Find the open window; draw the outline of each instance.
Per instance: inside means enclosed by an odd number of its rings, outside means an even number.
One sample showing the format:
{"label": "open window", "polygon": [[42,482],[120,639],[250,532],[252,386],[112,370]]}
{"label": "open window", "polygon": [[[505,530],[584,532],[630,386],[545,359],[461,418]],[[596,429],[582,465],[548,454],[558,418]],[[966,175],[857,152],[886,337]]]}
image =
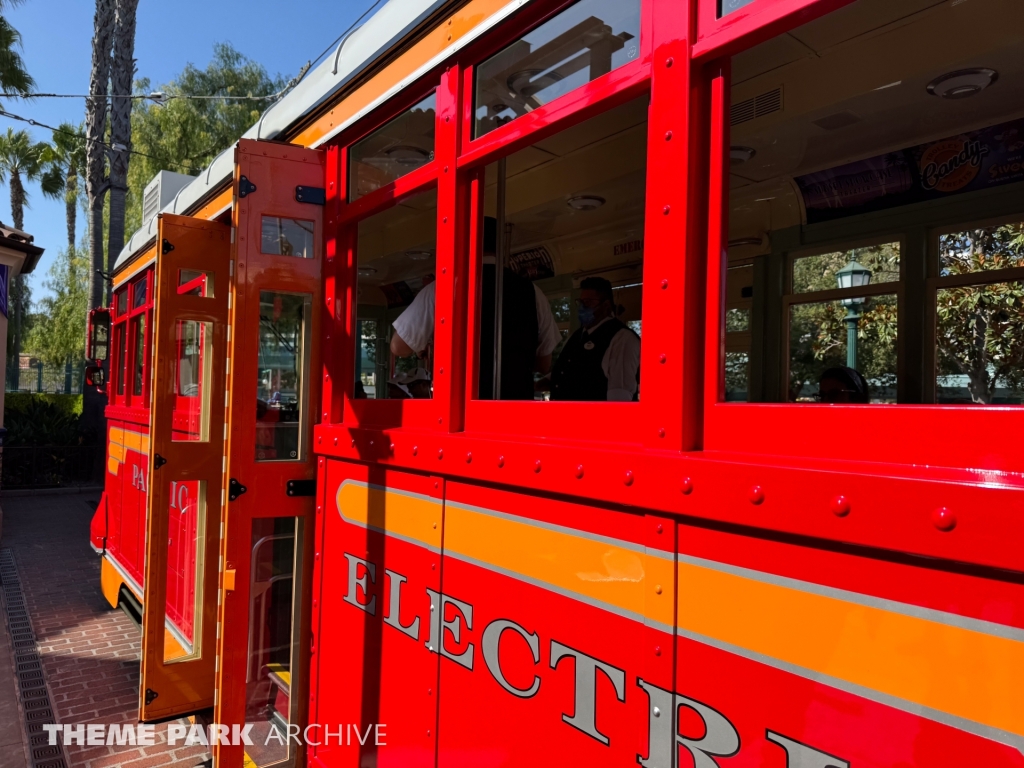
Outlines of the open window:
{"label": "open window", "polygon": [[[1024,404],[1024,126],[1014,105],[1020,102],[1024,45],[1010,30],[1024,24],[1024,8],[1002,0],[899,10],[882,0],[862,0],[732,56],[727,67],[709,66],[729,83],[718,109],[728,130],[718,162],[727,169],[721,194],[722,290],[709,297],[718,308],[720,341],[709,342],[719,393],[709,422],[709,444],[740,447],[744,440],[724,437],[731,423],[754,414],[727,416],[731,402],[788,403],[801,410],[785,411],[794,424],[817,418],[832,422],[823,407],[849,405],[868,409],[901,404],[959,405],[976,409]],[[957,43],[967,39],[977,42],[968,51]],[[712,192],[712,229],[717,220]]]}

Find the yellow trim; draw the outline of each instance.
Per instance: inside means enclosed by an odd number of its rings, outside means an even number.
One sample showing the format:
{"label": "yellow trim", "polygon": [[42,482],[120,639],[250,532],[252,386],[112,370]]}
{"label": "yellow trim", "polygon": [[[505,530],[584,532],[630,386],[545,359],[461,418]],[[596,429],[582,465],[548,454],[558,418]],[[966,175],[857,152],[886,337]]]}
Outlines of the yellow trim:
{"label": "yellow trim", "polygon": [[126,460],[128,451],[134,451],[148,457],[150,449],[150,439],[148,435],[138,432],[118,427],[111,427],[110,432],[110,439],[108,443],[108,472],[116,476],[119,472],[119,468]]}
{"label": "yellow trim", "polygon": [[1024,643],[966,628],[696,565],[680,562],[678,566],[679,599],[678,604],[679,630],[684,634],[691,633],[798,667],[1007,732],[1024,735],[1024,708],[1018,684],[1024,677]]}
{"label": "yellow trim", "polygon": [[101,558],[101,593],[111,607],[117,609],[120,587],[124,582],[120,575],[106,557]]}
{"label": "yellow trim", "polygon": [[274,663],[272,664],[267,664],[266,668],[268,672],[274,675],[281,680],[284,684],[290,688],[290,671],[288,666],[283,664]]}
{"label": "yellow trim", "polygon": [[441,501],[424,496],[391,491],[361,483],[345,482],[339,488],[336,500],[339,511],[349,522],[387,532],[420,543],[437,551],[441,548]]}

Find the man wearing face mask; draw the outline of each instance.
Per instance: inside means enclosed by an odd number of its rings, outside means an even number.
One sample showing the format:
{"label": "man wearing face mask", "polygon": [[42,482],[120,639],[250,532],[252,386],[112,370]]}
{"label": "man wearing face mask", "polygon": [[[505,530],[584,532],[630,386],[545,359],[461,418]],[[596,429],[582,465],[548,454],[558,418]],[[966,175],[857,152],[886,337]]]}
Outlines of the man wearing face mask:
{"label": "man wearing face mask", "polygon": [[551,399],[567,401],[629,401],[638,399],[640,338],[636,333],[615,317],[615,307],[611,282],[601,277],[588,277],[581,282],[576,308],[581,327],[568,339],[554,366],[551,378]]}

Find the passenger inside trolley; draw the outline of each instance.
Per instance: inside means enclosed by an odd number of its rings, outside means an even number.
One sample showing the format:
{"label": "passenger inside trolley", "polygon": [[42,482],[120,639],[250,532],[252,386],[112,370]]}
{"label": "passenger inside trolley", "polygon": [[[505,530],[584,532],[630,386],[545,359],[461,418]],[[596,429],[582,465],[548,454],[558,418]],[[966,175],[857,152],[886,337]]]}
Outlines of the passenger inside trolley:
{"label": "passenger inside trolley", "polygon": [[[918,0],[908,3],[862,0],[732,58],[728,202],[728,265],[723,323],[725,400],[767,402],[834,402],[835,371],[847,367],[866,383],[869,403],[958,403],[1018,405],[1024,401],[1024,45],[1024,5],[1014,0],[985,0],[962,4]],[[913,23],[894,23],[913,12]]]}

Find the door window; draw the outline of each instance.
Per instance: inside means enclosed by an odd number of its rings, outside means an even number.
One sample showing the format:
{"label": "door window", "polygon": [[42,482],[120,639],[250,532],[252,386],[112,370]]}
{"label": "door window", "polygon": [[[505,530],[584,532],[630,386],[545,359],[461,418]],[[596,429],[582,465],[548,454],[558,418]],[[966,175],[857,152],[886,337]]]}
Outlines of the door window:
{"label": "door window", "polygon": [[251,540],[249,625],[246,677],[246,725],[252,725],[252,745],[245,748],[249,759],[258,768],[294,766],[295,752],[288,731],[290,725],[297,722],[297,693],[293,688],[293,672],[297,672],[298,646],[297,639],[301,568],[302,519],[291,517],[254,519]]}
{"label": "door window", "polygon": [[261,290],[258,348],[255,457],[257,461],[302,461],[303,422],[308,396],[309,315],[311,308],[311,296]]}

